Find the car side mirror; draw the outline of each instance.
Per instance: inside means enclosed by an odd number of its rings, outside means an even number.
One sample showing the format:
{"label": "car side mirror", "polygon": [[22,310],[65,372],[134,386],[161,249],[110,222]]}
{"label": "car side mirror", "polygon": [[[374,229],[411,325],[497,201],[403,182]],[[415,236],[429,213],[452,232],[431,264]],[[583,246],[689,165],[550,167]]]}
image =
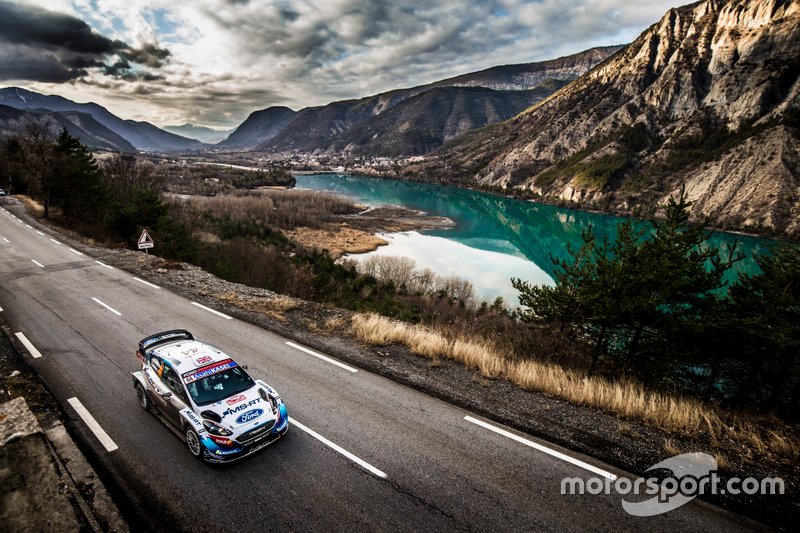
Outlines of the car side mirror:
{"label": "car side mirror", "polygon": [[160,393],[160,395],[163,399],[167,400],[171,398],[172,396],[172,392],[164,392]]}

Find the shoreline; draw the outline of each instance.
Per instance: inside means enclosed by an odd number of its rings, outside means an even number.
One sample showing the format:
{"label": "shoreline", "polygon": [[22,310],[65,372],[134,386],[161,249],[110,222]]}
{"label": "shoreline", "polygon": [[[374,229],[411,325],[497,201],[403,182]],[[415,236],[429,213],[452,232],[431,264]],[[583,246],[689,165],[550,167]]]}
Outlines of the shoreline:
{"label": "shoreline", "polygon": [[446,217],[431,215],[399,206],[383,206],[374,208],[367,208],[359,213],[341,216],[319,228],[300,227],[283,232],[286,236],[310,248],[326,249],[335,260],[345,255],[362,254],[377,250],[381,246],[388,245],[388,242],[377,234],[397,233],[438,229],[447,229],[455,226],[455,222]]}

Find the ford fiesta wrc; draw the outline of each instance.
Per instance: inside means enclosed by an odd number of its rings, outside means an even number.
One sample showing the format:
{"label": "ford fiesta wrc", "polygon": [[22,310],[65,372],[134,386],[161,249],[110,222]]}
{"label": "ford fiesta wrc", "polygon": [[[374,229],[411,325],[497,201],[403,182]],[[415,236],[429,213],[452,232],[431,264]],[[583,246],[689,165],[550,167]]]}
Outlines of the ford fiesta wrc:
{"label": "ford fiesta wrc", "polygon": [[222,463],[245,457],[280,439],[288,431],[289,421],[286,406],[276,391],[263,381],[251,378],[246,369],[220,350],[198,341],[187,330],[169,330],[140,340],[136,354],[142,365],[141,370],[132,373],[133,383],[140,406],[155,413],[184,439],[192,455],[209,463]]}

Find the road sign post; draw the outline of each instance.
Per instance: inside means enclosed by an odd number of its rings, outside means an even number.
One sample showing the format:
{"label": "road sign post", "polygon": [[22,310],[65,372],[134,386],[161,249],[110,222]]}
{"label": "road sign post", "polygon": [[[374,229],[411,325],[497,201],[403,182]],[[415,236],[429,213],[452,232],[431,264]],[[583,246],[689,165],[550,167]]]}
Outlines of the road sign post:
{"label": "road sign post", "polygon": [[148,255],[149,253],[149,249],[154,247],[154,241],[147,230],[148,229],[144,229],[138,241],[138,247],[141,251],[143,248]]}

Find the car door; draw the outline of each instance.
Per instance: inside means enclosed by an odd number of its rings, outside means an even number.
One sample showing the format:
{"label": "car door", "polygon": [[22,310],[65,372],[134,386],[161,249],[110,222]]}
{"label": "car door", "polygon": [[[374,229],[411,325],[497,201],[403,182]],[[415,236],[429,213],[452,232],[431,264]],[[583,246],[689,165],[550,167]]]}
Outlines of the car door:
{"label": "car door", "polygon": [[171,394],[169,398],[161,398],[164,403],[162,412],[169,422],[173,424],[176,428],[181,428],[181,418],[180,411],[187,407],[188,401],[187,395],[180,378],[179,374],[168,364],[166,364],[162,376],[162,380]]}
{"label": "car door", "polygon": [[150,359],[148,372],[154,391],[152,397],[153,403],[168,422],[179,429],[181,425],[179,412],[185,407],[185,394],[176,372],[166,361],[154,354]]}

